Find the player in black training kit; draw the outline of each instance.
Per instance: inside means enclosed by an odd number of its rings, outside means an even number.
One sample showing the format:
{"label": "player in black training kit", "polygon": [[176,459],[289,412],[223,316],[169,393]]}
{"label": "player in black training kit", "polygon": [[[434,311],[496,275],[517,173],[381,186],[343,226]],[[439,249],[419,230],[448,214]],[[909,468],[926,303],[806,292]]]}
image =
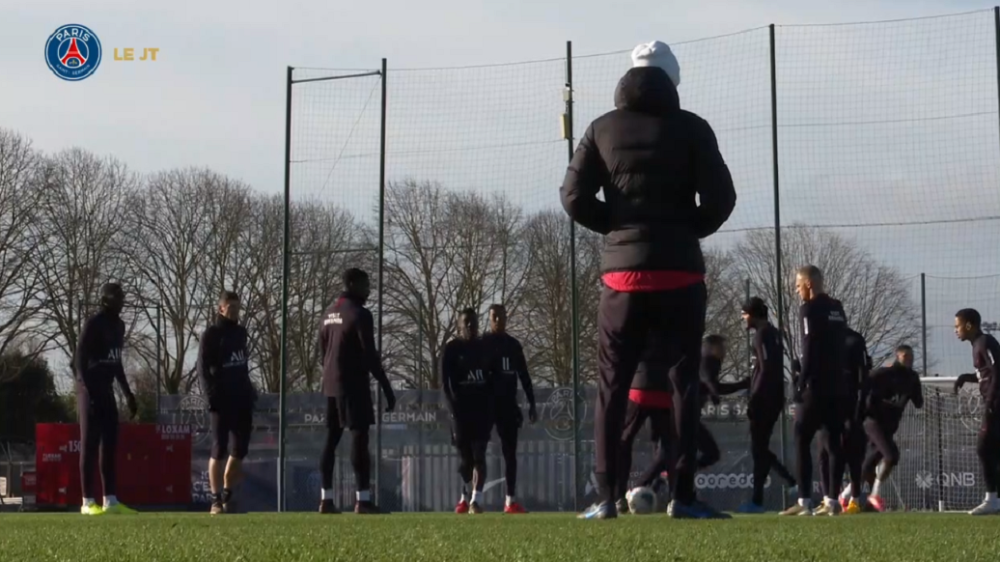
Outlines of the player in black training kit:
{"label": "player in black training kit", "polygon": [[371,498],[370,485],[371,456],[368,448],[370,427],[375,421],[370,386],[369,374],[377,380],[386,399],[386,411],[393,411],[395,404],[395,396],[381,363],[379,350],[375,348],[373,316],[364,305],[370,293],[370,281],[366,272],[353,268],[343,273],[344,291],[327,311],[319,330],[319,347],[323,363],[323,391],[327,398],[326,421],[328,432],[321,462],[322,494],[320,513],[338,513],[333,501],[333,475],[336,449],[345,429],[350,430],[352,437],[350,458],[356,481],[357,494],[354,512],[360,514],[376,514],[383,513]]}
{"label": "player in black training kit", "polygon": [[[861,390],[863,405],[863,426],[868,439],[868,452],[863,464],[862,479],[872,488],[867,503],[877,511],[883,511],[884,505],[880,497],[881,484],[886,481],[899,461],[899,449],[893,438],[898,428],[908,402],[912,402],[915,408],[922,408],[924,401],[919,375],[912,368],[914,359],[912,347],[902,344],[896,350],[896,360],[891,366],[881,367],[870,374]],[[876,470],[881,462],[881,470]]]}
{"label": "player in black training kit", "polygon": [[513,514],[527,513],[523,507],[516,502],[517,454],[518,432],[523,423],[523,414],[517,400],[517,387],[519,379],[529,405],[528,418],[533,425],[537,420],[537,413],[532,384],[523,350],[520,342],[506,331],[507,315],[505,307],[501,304],[493,304],[489,309],[490,332],[482,337],[482,341],[490,364],[490,368],[495,377],[495,424],[504,460],[506,495],[504,513]]}
{"label": "player in black training kit", "polygon": [[[118,501],[116,495],[116,454],[119,425],[118,409],[112,384],[117,381],[126,399],[130,414],[134,418],[137,412],[137,403],[128,383],[122,363],[125,327],[120,315],[124,305],[124,293],[120,285],[110,282],[101,288],[101,310],[85,322],[79,338],[74,361],[78,417],[82,442],[80,464],[83,504],[80,512],[85,515],[116,514],[130,514],[135,512]],[[98,455],[104,495],[103,508],[95,502],[93,488],[93,474]]]}
{"label": "player in black training kit", "polygon": [[[822,445],[829,450],[830,475],[837,474],[838,466],[841,474],[835,478],[840,481],[844,470],[841,436],[851,406],[847,386],[843,381],[846,338],[846,317],[841,303],[825,294],[822,273],[816,266],[804,266],[797,272],[796,287],[803,301],[799,313],[802,333],[801,348],[801,372],[796,382],[795,432],[799,499],[797,504],[783,511],[781,515],[811,515],[812,465],[811,447],[814,437],[820,431]],[[824,503],[828,514],[837,514],[839,506],[834,498],[826,497]],[[829,481],[825,486],[831,495],[837,487],[835,483]]]}
{"label": "player in black training kit", "polygon": [[[486,477],[486,452],[494,420],[494,376],[478,330],[478,316],[475,310],[468,308],[459,313],[457,337],[446,343],[442,352],[440,378],[444,395],[452,417],[452,439],[460,457],[459,472],[463,481],[462,495],[455,509],[456,513],[482,513],[482,493]],[[474,490],[469,498],[470,482]]]}
{"label": "player in black training kit", "polygon": [[1000,478],[1000,387],[1000,374],[996,363],[1000,358],[1000,345],[992,335],[983,333],[981,315],[975,309],[963,309],[956,314],[955,331],[958,338],[972,343],[973,353],[973,365],[977,372],[974,376],[964,375],[960,377],[955,386],[956,393],[963,384],[977,380],[982,397],[983,409],[981,427],[978,438],[977,449],[986,490],[986,496],[983,503],[969,512],[972,515],[983,515],[1000,513],[1000,502],[997,495]]}
{"label": "player in black training kit", "polygon": [[768,321],[768,308],[762,299],[754,296],[742,306],[742,317],[748,330],[754,330],[753,347],[753,371],[751,377],[735,385],[740,389],[747,389],[750,393],[747,414],[750,425],[751,448],[754,467],[753,499],[738,508],[738,512],[750,514],[764,512],[763,502],[764,486],[769,473],[773,468],[793,489],[796,484],[794,477],[770,449],[770,442],[774,427],[780,418],[785,404],[785,381],[779,331]]}
{"label": "player in black training kit", "polygon": [[205,330],[201,338],[197,366],[203,387],[203,391],[209,402],[213,440],[208,472],[213,501],[210,512],[216,514],[237,512],[233,491],[242,478],[241,465],[248,452],[253,422],[253,410],[257,395],[249,376],[248,333],[240,323],[240,300],[236,292],[226,291],[220,296],[217,321]]}
{"label": "player in black training kit", "polygon": [[[852,405],[845,423],[842,438],[842,444],[845,462],[848,468],[850,483],[840,494],[840,505],[845,514],[860,514],[865,503],[861,495],[862,489],[862,468],[867,440],[863,424],[864,405],[862,391],[872,366],[871,358],[868,354],[865,338],[855,330],[846,328],[845,384],[847,385],[848,403]],[[825,472],[829,470],[828,452],[824,449],[821,453],[820,467],[824,480],[839,483],[839,478],[843,474],[829,475]],[[912,366],[912,350],[911,348],[908,365]],[[837,491],[835,490],[824,490],[826,496]]]}

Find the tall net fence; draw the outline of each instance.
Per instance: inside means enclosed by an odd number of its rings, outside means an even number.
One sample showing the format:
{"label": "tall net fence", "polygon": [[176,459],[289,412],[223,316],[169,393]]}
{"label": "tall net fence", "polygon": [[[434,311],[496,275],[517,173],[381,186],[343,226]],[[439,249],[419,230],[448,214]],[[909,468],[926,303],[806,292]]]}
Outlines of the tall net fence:
{"label": "tall net fence", "polygon": [[[290,248],[285,423],[287,430],[283,488],[287,509],[314,509],[320,493],[319,461],[325,430],[325,399],[320,395],[315,336],[322,311],[339,293],[340,273],[350,265],[376,272],[381,258],[385,282],[374,289],[369,307],[381,311],[382,355],[400,399],[395,413],[380,412],[372,443],[379,503],[392,511],[450,510],[461,487],[437,367],[442,347],[454,334],[456,311],[469,306],[480,311],[484,331],[490,303],[504,302],[510,314],[509,331],[522,341],[537,391],[539,422],[521,429],[519,498],[531,510],[569,510],[593,498],[592,443],[600,237],[577,227],[575,239],[557,198],[569,147],[560,130],[568,63],[572,66],[573,130],[578,139],[594,119],[612,108],[615,85],[630,65],[629,50],[612,53],[483,67],[362,71],[295,70],[290,127]],[[918,368],[951,377],[972,370],[968,345],[955,341],[951,324],[958,308],[977,307],[987,322],[1000,320],[1000,168],[996,36],[992,11],[931,19],[836,26],[781,26],[673,45],[681,66],[680,103],[712,124],[737,186],[738,207],[721,232],[705,241],[710,297],[707,328],[733,341],[724,374],[731,379],[747,376],[749,365],[737,304],[749,295],[762,296],[785,328],[786,359],[799,355],[793,270],[806,262],[825,269],[830,293],[844,301],[852,325],[865,335],[877,362],[888,361],[897,343],[916,347]],[[926,408],[908,412],[899,436],[903,453],[892,506],[925,509],[970,507],[980,492],[972,442],[975,413],[970,393],[952,394],[944,384],[928,386]],[[722,461],[699,476],[700,494],[731,510],[749,495],[751,469],[744,399],[734,398],[702,413],[723,448]],[[260,510],[276,506],[280,399],[272,393],[261,398],[248,474]],[[255,360],[269,394],[281,387],[280,336],[273,321],[258,337]],[[490,444],[486,502],[492,510],[501,507],[505,488],[499,444]],[[259,215],[261,231],[275,246],[264,259],[281,259],[281,200]],[[346,437],[339,449],[334,489],[345,508],[354,498]],[[161,418],[203,420],[191,397],[165,398]],[[574,388],[573,317],[579,321],[579,388]],[[634,465],[638,470],[653,451],[647,439],[639,438]],[[781,506],[781,481],[770,481],[767,507]],[[772,448],[787,459],[781,432],[776,432]],[[579,301],[573,307],[571,270],[575,266]],[[380,151],[381,110],[385,109],[385,152]],[[195,459],[194,479],[200,478],[205,456]],[[582,396],[579,419],[574,419],[574,396]],[[259,283],[280,283],[280,278],[264,274]],[[780,221],[781,253],[774,234]],[[195,449],[207,455],[206,438]]]}

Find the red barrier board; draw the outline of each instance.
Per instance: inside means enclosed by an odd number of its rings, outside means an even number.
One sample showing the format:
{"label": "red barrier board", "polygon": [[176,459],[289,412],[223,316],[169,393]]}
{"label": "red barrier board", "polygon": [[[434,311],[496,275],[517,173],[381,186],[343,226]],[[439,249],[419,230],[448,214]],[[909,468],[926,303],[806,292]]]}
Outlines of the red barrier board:
{"label": "red barrier board", "polygon": [[[174,505],[191,503],[191,443],[190,434],[181,426],[159,426],[155,424],[121,424],[119,431],[118,448],[116,459],[118,488],[116,496],[126,505]],[[78,505],[82,498],[80,479],[80,430],[78,424],[37,424],[36,429],[36,474],[37,504],[42,505]],[[95,467],[94,495],[97,500],[103,496],[99,468]]]}

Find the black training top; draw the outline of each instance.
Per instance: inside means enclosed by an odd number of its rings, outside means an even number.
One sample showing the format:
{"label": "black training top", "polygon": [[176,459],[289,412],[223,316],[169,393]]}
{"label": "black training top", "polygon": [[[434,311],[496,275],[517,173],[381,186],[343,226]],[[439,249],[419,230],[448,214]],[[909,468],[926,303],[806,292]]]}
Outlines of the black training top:
{"label": "black training top", "polygon": [[1000,392],[998,388],[1000,384],[1000,375],[997,371],[997,361],[1000,357],[1000,343],[990,334],[982,333],[972,342],[973,352],[973,365],[979,380],[979,388],[986,404],[992,406],[997,406],[1000,401]]}
{"label": "black training top", "polygon": [[916,408],[922,408],[924,402],[921,383],[916,371],[897,362],[892,365],[876,369],[866,378],[862,393],[865,401],[864,408],[865,416],[877,421],[885,427],[893,429],[897,427],[902,417],[907,403],[912,401]]}
{"label": "black training top", "polygon": [[370,374],[384,387],[389,385],[388,379],[382,366],[379,351],[375,348],[373,316],[370,311],[351,295],[345,293],[340,295],[334,304],[327,309],[319,329],[319,347],[323,363],[323,392],[328,397],[334,397],[370,393]]}
{"label": "black training top", "polygon": [[[584,132],[570,163],[560,192],[563,208],[575,222],[590,230],[607,236],[602,255],[602,271],[679,271],[704,273],[705,267],[700,241],[714,233],[726,222],[735,207],[736,195],[731,174],[720,152],[715,134],[707,122],[693,113],[681,109],[676,88],[662,68],[631,68],[619,82],[615,95],[615,109],[596,119]],[[604,201],[596,198],[603,188]]]}
{"label": "black training top", "polygon": [[483,342],[479,339],[465,340],[455,338],[446,343],[442,352],[440,368],[440,378],[445,400],[453,417],[461,418],[489,416],[493,409],[493,396],[495,380]]}
{"label": "black training top", "polygon": [[778,329],[769,322],[761,329],[756,330],[753,340],[753,351],[754,369],[750,388],[751,400],[765,401],[769,403],[784,403],[785,381]]}
{"label": "black training top", "polygon": [[535,400],[532,383],[522,346],[517,339],[506,333],[488,333],[482,337],[482,344],[486,353],[489,366],[495,377],[495,396],[498,407],[517,407],[517,386],[519,380],[525,393],[526,399],[531,407],[535,408]]}
{"label": "black training top", "polygon": [[844,310],[841,303],[825,294],[821,294],[812,300],[801,305],[799,313],[800,326],[802,331],[802,342],[801,373],[798,379],[798,388],[800,392],[809,389],[813,392],[824,395],[848,397],[850,390],[843,382],[847,324]]}
{"label": "black training top", "polygon": [[84,324],[79,338],[74,361],[74,370],[78,384],[82,384],[84,389],[93,397],[113,397],[113,384],[116,379],[126,394],[130,391],[122,363],[122,351],[124,343],[125,325],[119,316],[102,311],[89,318]]}
{"label": "black training top", "polygon": [[215,324],[207,328],[201,337],[197,366],[204,392],[213,411],[225,406],[241,406],[252,405],[257,395],[250,378],[247,329],[223,316],[219,316]]}

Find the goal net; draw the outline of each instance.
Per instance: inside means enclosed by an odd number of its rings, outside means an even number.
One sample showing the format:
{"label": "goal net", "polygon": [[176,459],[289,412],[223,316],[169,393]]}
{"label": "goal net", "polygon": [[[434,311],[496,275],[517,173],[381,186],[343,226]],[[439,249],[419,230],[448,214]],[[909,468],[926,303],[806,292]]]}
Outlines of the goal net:
{"label": "goal net", "polygon": [[918,409],[908,406],[896,438],[900,451],[900,462],[893,474],[883,485],[881,496],[891,510],[931,510],[944,511],[967,510],[981,503],[985,488],[981,480],[976,447],[977,435],[980,425],[982,407],[978,387],[968,384],[957,394],[952,390],[956,377],[927,377],[922,379],[925,407]]}

